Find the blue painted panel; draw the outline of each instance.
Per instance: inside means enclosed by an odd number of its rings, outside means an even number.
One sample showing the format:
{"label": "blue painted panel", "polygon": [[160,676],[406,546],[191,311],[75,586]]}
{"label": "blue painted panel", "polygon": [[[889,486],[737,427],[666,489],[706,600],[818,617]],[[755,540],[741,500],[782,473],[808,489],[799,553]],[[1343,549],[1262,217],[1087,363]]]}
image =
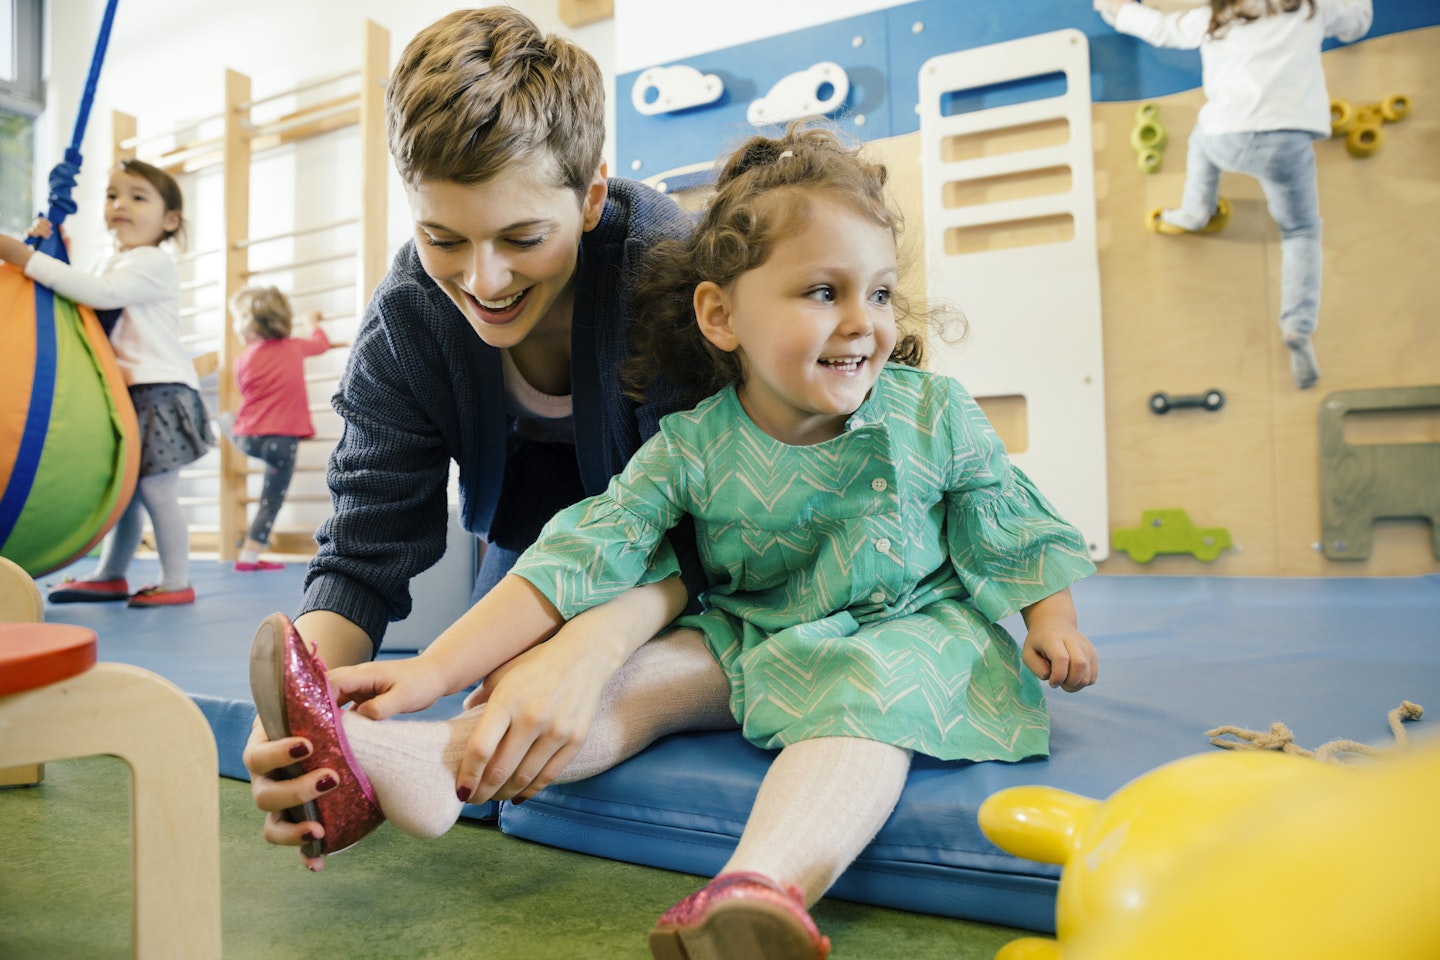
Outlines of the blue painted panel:
{"label": "blue painted panel", "polygon": [[[889,71],[885,18],[874,12],[662,65],[684,65],[722,78],[725,91],[716,103],[652,117],[636,112],[631,101],[631,89],[642,70],[617,76],[615,96],[617,120],[617,175],[641,179],[679,167],[712,161],[757,130],[745,119],[749,103],[766,95],[781,78],[827,60],[844,67],[850,82],[849,96],[834,116],[860,139],[891,137],[888,81]],[[853,124],[857,115],[866,118],[863,127]],[[860,46],[853,45],[855,37],[863,38]]]}
{"label": "blue painted panel", "polygon": [[[826,60],[839,63],[848,73],[852,91],[837,118],[851,134],[866,141],[918,131],[918,73],[925,60],[940,55],[1067,28],[1078,29],[1089,37],[1093,100],[1126,102],[1161,97],[1200,86],[1200,67],[1198,51],[1161,50],[1115,32],[1095,13],[1089,0],[919,0],[909,3],[665,64],[682,64],[722,77],[726,92],[716,104],[649,118],[631,105],[631,89],[641,70],[618,76],[616,92],[618,175],[644,178],[679,167],[711,162],[755,130],[745,118],[749,102],[765,95],[780,78]],[[1435,0],[1376,0],[1374,24],[1368,38],[1440,25],[1440,3]],[[968,90],[956,99],[957,109],[976,109],[1045,96],[1043,85],[1018,84],[1008,90],[986,90],[979,105],[970,102],[976,93]],[[863,114],[864,125],[852,122]]]}

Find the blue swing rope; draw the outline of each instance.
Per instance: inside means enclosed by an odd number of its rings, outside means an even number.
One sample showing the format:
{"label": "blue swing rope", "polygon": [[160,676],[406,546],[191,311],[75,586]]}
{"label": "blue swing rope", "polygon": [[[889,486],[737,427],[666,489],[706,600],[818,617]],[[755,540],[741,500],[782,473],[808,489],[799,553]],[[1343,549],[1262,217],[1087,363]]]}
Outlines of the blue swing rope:
{"label": "blue swing rope", "polygon": [[[36,295],[35,300],[36,328],[36,367],[27,414],[11,475],[0,498],[0,548],[4,545],[13,531],[32,489],[48,432],[57,374],[58,350],[53,297]],[[47,218],[52,224],[51,236],[43,240],[33,236],[26,241],[41,251],[68,263],[68,255],[59,227],[66,217],[78,208],[71,195],[82,163],[81,146],[113,22],[117,0],[109,0],[97,41],[71,142],[63,161],[55,165],[50,174],[49,212]]]}
{"label": "blue swing rope", "polygon": [[43,243],[37,238],[30,238],[30,242],[46,253],[68,262],[68,258],[63,241],[59,237],[59,225],[78,208],[71,195],[83,161],[80,150],[94,98],[110,35],[118,0],[108,0],[90,67],[85,87],[79,106],[71,142],[64,155],[64,159],[53,167],[49,176],[49,210],[46,217],[53,226],[51,237]]}

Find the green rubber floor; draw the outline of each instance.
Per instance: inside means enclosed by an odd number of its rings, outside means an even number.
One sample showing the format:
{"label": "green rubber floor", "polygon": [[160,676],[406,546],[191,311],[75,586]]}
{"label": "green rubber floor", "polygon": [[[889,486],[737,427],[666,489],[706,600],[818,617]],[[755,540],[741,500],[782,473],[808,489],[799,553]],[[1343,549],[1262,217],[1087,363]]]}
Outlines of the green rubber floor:
{"label": "green rubber floor", "polygon": [[[309,874],[292,852],[264,844],[247,783],[219,778],[224,957],[228,960],[275,960],[496,957],[510,960],[647,959],[646,933],[660,913],[704,882],[699,878],[547,848],[503,835],[493,826],[463,822],[438,841],[416,841],[385,825],[363,843],[330,859],[323,873]],[[128,770],[118,758],[98,757],[47,764],[43,785],[0,790],[0,958],[7,960],[105,960],[131,957]],[[826,899],[812,913],[833,942],[835,960],[988,960],[1019,931]]]}

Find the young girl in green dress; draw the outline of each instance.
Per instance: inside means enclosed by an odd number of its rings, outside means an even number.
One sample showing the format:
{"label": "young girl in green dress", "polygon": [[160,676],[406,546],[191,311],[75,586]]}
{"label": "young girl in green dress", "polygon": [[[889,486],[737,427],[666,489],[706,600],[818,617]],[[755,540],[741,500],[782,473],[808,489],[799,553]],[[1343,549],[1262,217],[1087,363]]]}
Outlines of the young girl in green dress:
{"label": "young girl in green dress", "polygon": [[[638,392],[658,373],[703,398],[692,410],[668,416],[606,491],[559,513],[500,584],[420,656],[335,670],[329,678],[341,701],[359,704],[334,722],[334,735],[357,758],[348,776],[368,777],[383,813],[409,832],[434,835],[450,827],[464,799],[528,798],[549,782],[593,776],[670,731],[738,725],[747,740],[777,753],[733,856],[715,880],[665,913],[649,936],[655,957],[824,958],[830,947],[806,912],[870,841],[895,807],[915,750],[942,759],[1013,761],[1048,754],[1048,717],[1041,681],[1075,692],[1097,679],[1097,652],[1077,627],[1068,585],[1093,571],[1083,540],[1013,465],[978,407],[957,381],[913,368],[921,341],[898,326],[896,216],[887,204],[884,166],[867,161],[824,126],[795,124],[781,138],[753,137],[727,160],[716,193],[692,237],[653,248],[639,299],[639,349],[621,375]],[[679,581],[666,532],[688,518],[707,574],[700,613],[679,618],[675,630],[620,658],[597,632],[594,647],[549,662],[578,679],[556,691],[555,711],[589,727],[582,749],[537,754],[517,791],[514,770],[489,770],[512,722],[501,703],[484,703],[497,667],[557,629],[644,583]],[[282,664],[255,692],[261,716],[295,709],[317,670],[283,620],[261,628],[256,660]],[[427,706],[488,676],[463,715],[446,723],[372,721]],[[996,622],[1018,610],[1027,626],[1023,649]]]}

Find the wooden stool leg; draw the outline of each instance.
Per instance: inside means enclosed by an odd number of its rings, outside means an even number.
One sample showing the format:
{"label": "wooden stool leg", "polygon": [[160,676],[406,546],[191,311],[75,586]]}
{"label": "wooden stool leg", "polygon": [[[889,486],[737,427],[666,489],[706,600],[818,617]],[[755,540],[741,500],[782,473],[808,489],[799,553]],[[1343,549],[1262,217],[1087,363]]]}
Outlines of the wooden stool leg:
{"label": "wooden stool leg", "polygon": [[[38,623],[43,621],[44,601],[38,586],[23,568],[7,558],[0,557],[0,622],[19,623]],[[43,781],[43,764],[30,764],[11,768],[0,768],[0,787],[34,785]]]}
{"label": "wooden stool leg", "polygon": [[217,750],[209,725],[195,703],[168,680],[134,666],[102,662],[78,676],[41,688],[0,697],[0,731],[11,731],[0,738],[0,766],[110,754],[125,760],[131,769],[134,894],[133,952],[138,957],[183,960],[204,960],[221,956],[218,770]]}

